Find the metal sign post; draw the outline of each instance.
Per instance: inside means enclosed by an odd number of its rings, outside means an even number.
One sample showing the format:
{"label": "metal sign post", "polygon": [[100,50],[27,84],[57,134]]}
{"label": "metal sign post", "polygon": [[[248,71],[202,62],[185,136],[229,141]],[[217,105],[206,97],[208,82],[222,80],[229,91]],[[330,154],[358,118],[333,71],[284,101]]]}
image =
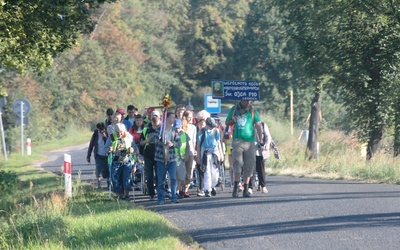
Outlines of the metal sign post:
{"label": "metal sign post", "polygon": [[22,102],[20,102],[20,111],[21,127],[21,154],[24,155],[24,141],[23,130],[24,132],[23,125],[24,127],[23,119],[24,115],[23,117],[23,109],[24,103]]}
{"label": "metal sign post", "polygon": [[21,154],[24,155],[24,135],[23,133],[24,129],[24,125],[27,125],[28,123],[28,115],[30,111],[31,107],[31,106],[28,100],[24,99],[17,99],[13,104],[13,109],[15,114],[19,117],[19,122],[17,118],[16,122],[17,124],[20,123],[19,125],[21,126]]}
{"label": "metal sign post", "polygon": [[5,139],[3,124],[2,119],[2,111],[0,107],[0,126],[2,137],[2,141],[3,149],[4,157],[5,161],[8,161],[6,148]]}

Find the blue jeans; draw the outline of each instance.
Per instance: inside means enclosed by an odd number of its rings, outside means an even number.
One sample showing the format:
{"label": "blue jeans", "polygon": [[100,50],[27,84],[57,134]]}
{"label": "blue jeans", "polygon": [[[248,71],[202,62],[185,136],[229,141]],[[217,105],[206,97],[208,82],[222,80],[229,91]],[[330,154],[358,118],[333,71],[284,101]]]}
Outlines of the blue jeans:
{"label": "blue jeans", "polygon": [[176,192],[177,187],[176,170],[176,162],[168,162],[165,166],[163,162],[161,162],[157,161],[156,171],[157,173],[157,194],[158,202],[164,202],[165,200],[165,196],[166,192],[165,185],[167,171],[169,174],[171,187],[172,200],[173,202],[177,201],[178,198]]}
{"label": "blue jeans", "polygon": [[117,194],[122,194],[125,188],[126,189],[130,189],[131,185],[132,168],[132,164],[125,164],[115,161],[112,163],[111,172],[111,180],[114,188],[114,192]]}

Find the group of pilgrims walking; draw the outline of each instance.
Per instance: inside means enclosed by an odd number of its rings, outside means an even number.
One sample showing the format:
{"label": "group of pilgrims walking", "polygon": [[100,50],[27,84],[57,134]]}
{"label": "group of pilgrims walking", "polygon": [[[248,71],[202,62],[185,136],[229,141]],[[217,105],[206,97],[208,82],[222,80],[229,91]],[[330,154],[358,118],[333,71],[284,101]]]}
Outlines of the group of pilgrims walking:
{"label": "group of pilgrims walking", "polygon": [[[87,153],[87,160],[90,164],[92,153],[96,163],[95,173],[97,180],[97,186],[101,189],[102,178],[106,180],[107,184],[118,199],[129,200],[136,172],[140,168],[144,176],[146,192],[150,199],[160,205],[166,203],[166,197],[170,198],[172,203],[179,203],[183,199],[190,198],[189,190],[193,187],[197,187],[196,196],[208,197],[217,195],[216,186],[227,184],[221,178],[221,168],[225,168],[225,163],[229,166],[230,180],[229,184],[232,188],[232,198],[251,197],[254,188],[264,194],[268,193],[265,181],[265,163],[270,154],[270,145],[274,145],[267,125],[261,121],[256,108],[247,100],[243,100],[230,108],[224,126],[217,114],[210,114],[205,109],[196,113],[192,105],[178,105],[172,110],[163,108],[162,113],[154,108],[147,108],[144,114],[140,114],[137,108],[132,105],[127,106],[127,115],[122,107],[115,111],[110,108],[106,110],[106,121],[98,123],[90,141]],[[254,186],[254,176],[258,177],[258,186]]]}

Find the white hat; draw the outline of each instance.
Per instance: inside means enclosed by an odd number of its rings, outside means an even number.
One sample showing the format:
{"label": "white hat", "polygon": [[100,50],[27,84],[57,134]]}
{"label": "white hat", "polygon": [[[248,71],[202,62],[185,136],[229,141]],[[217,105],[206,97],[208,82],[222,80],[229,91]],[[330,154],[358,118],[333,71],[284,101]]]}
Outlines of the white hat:
{"label": "white hat", "polygon": [[155,110],[156,111],[153,111],[151,115],[153,116],[157,116],[160,117],[160,112]]}
{"label": "white hat", "polygon": [[126,131],[126,128],[124,124],[122,123],[119,123],[115,124],[115,132],[121,132]]}
{"label": "white hat", "polygon": [[202,110],[198,112],[197,115],[197,119],[200,120],[204,120],[208,118],[209,116],[210,118],[210,113],[205,110]]}

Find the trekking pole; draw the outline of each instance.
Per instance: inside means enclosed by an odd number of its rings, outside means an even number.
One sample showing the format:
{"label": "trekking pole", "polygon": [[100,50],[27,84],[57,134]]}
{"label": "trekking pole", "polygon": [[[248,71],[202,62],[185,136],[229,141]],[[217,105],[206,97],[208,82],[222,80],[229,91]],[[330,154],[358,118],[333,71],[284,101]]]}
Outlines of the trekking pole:
{"label": "trekking pole", "polygon": [[131,172],[132,183],[133,201],[135,204],[135,187],[134,183],[135,179],[135,173]]}
{"label": "trekking pole", "polygon": [[109,174],[109,183],[110,183],[108,187],[109,197],[110,198],[111,198],[111,194],[112,186],[113,185],[112,182],[112,171],[111,173],[112,167],[112,162],[113,158],[112,153],[111,151],[108,156],[108,160]]}

